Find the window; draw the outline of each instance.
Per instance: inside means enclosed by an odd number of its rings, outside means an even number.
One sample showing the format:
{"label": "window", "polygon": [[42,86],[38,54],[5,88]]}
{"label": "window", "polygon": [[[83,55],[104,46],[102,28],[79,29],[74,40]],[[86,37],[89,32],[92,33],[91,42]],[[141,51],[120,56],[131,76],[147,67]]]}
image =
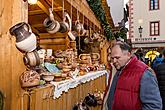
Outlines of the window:
{"label": "window", "polygon": [[159,34],[159,29],[160,31],[159,26],[159,21],[154,21],[156,22],[150,22],[150,36],[158,36]]}
{"label": "window", "polygon": [[150,0],[150,10],[155,10],[159,9],[159,0]]}

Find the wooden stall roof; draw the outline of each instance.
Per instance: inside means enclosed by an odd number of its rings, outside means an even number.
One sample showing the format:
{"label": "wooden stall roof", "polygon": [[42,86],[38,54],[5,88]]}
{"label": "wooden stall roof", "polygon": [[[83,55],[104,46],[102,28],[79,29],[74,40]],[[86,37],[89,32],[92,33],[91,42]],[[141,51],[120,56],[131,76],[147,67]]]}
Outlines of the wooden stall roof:
{"label": "wooden stall roof", "polygon": [[114,24],[110,13],[110,8],[107,3],[107,0],[102,0],[102,6],[105,12],[106,16],[106,18],[111,27],[114,28]]}
{"label": "wooden stall roof", "polygon": [[[86,0],[64,0],[64,2],[63,4],[63,0],[54,0],[53,3],[54,4],[53,7],[54,7],[53,12],[54,16],[57,21],[62,21],[62,14],[63,10],[69,14],[71,16],[72,20],[72,25],[77,19],[77,15],[79,14],[80,21],[83,22],[83,16],[84,18],[84,25],[87,26],[91,26],[95,25],[95,27],[99,30],[101,30],[101,26],[99,21],[96,18],[93,12],[90,8]],[[49,16],[49,12],[48,9],[52,7],[52,0],[38,0],[37,4],[31,5],[28,6],[28,21],[31,26],[33,31],[36,33],[40,34],[44,34],[47,33],[47,32],[43,26],[43,21]],[[64,8],[63,6],[64,5]]]}

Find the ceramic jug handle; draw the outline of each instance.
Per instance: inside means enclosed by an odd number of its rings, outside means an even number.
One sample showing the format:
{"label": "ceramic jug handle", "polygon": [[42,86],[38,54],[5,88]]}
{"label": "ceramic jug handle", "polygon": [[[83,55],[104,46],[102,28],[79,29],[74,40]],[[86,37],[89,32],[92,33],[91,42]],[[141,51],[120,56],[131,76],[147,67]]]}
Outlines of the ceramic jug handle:
{"label": "ceramic jug handle", "polygon": [[94,53],[97,54],[97,60],[101,59],[100,58],[100,54],[98,53]]}
{"label": "ceramic jug handle", "polygon": [[79,20],[76,20],[75,22],[75,26],[79,24],[80,24]]}
{"label": "ceramic jug handle", "polygon": [[81,60],[81,56],[84,54],[80,54],[79,56],[79,60]]}
{"label": "ceramic jug handle", "polygon": [[26,30],[32,33],[32,30],[29,24],[27,23],[25,23],[25,27],[26,26],[28,30]]}
{"label": "ceramic jug handle", "polygon": [[72,23],[71,25],[71,19],[68,13],[66,11],[64,14],[64,21],[65,23],[67,18],[68,19],[69,25],[69,31],[71,31],[72,26],[71,28]]}
{"label": "ceramic jug handle", "polygon": [[49,8],[49,14],[50,20],[55,21],[54,16],[52,10],[52,8]]}

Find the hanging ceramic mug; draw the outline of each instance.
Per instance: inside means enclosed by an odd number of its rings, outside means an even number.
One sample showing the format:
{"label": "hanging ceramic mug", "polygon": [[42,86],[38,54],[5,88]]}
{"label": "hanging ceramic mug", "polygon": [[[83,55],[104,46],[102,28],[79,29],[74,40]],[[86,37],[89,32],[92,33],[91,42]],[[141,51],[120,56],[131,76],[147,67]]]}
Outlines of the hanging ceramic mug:
{"label": "hanging ceramic mug", "polygon": [[60,25],[58,21],[52,21],[49,17],[45,19],[43,25],[44,23],[44,26],[46,29],[48,33],[53,34],[59,31],[60,27]]}
{"label": "hanging ceramic mug", "polygon": [[34,33],[32,33],[31,28],[32,27],[28,26],[30,25],[24,22],[20,22],[22,23],[19,23],[15,25],[9,29],[11,35],[14,35],[16,38],[16,47],[20,50],[26,52],[30,52],[34,50],[35,48],[36,50],[36,46],[37,42],[36,37]]}
{"label": "hanging ceramic mug", "polygon": [[48,17],[44,20],[43,24],[46,29],[48,33],[53,34],[59,31],[60,29],[60,23],[58,21],[54,20],[54,16],[52,12],[51,8],[49,8],[49,13],[50,13],[49,17]]}
{"label": "hanging ceramic mug", "polygon": [[73,41],[75,41],[76,37],[70,30],[68,33],[69,38]]}
{"label": "hanging ceramic mug", "polygon": [[[60,23],[60,30],[59,31],[63,33],[71,30],[71,19],[68,13],[66,12],[65,11],[63,16],[64,16],[63,22]],[[67,21],[68,21],[68,22],[67,23]]]}
{"label": "hanging ceramic mug", "polygon": [[87,32],[87,30],[83,29],[82,34],[81,32],[81,36],[86,36]]}
{"label": "hanging ceramic mug", "polygon": [[28,66],[32,67],[40,65],[40,58],[38,53],[35,49],[34,51],[26,53],[23,58],[24,64]]}
{"label": "hanging ceramic mug", "polygon": [[84,29],[83,23],[82,25],[78,19],[75,23],[75,27],[76,31],[80,33],[81,35],[83,33]]}

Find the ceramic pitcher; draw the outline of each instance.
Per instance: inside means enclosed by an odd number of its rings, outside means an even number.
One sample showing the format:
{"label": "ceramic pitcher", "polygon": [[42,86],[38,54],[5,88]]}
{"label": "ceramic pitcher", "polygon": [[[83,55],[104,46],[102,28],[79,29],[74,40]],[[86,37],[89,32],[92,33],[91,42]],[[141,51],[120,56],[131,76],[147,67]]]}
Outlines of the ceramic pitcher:
{"label": "ceramic pitcher", "polygon": [[36,50],[36,43],[37,43],[35,34],[33,33],[32,33],[30,25],[24,22],[20,22],[22,23],[19,23],[10,28],[10,30],[9,30],[11,35],[14,35],[16,38],[16,47],[20,50],[27,52],[30,52],[34,50],[35,48]]}

